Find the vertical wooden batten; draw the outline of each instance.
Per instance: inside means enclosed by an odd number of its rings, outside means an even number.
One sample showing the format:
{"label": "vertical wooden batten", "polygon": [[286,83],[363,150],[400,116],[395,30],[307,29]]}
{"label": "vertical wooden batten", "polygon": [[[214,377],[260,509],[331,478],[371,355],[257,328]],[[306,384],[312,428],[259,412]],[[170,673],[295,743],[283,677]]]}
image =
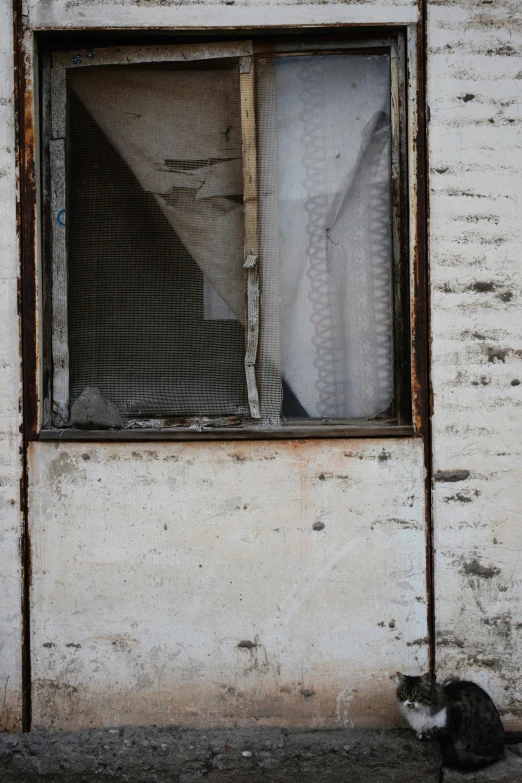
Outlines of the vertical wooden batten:
{"label": "vertical wooden batten", "polygon": [[240,87],[242,138],[243,176],[244,232],[244,254],[245,260],[247,297],[245,369],[249,407],[252,418],[260,419],[259,398],[255,370],[259,338],[259,277],[258,264],[259,252],[258,219],[257,166],[254,65],[252,57],[243,57],[240,61]]}
{"label": "vertical wooden batten", "polygon": [[66,188],[65,157],[65,139],[52,139],[49,144],[49,155],[51,170],[51,211],[52,233],[52,281],[53,319],[52,340],[53,362],[53,385],[52,412],[54,425],[59,427],[67,425],[69,417],[68,411],[69,403],[69,357],[68,334],[67,289],[67,263],[65,218],[66,214],[65,199]]}
{"label": "vertical wooden batten", "polygon": [[390,53],[390,76],[391,98],[390,102],[391,158],[391,220],[392,280],[393,313],[394,397],[398,423],[408,423],[411,419],[411,403],[408,392],[409,386],[409,375],[404,373],[409,366],[409,361],[407,357],[409,345],[409,320],[407,316],[408,287],[404,290],[403,282],[407,272],[407,261],[408,255],[406,221],[407,201],[404,196],[403,188],[406,165],[402,155],[405,151],[404,126],[405,108],[403,104],[403,97],[405,92],[404,73],[404,61],[401,36],[392,42]]}

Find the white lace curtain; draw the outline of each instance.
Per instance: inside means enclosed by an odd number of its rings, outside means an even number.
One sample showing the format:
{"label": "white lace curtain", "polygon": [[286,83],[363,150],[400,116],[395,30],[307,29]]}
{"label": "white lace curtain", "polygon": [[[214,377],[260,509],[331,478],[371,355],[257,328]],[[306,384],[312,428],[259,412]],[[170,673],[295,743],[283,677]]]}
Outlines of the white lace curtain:
{"label": "white lace curtain", "polygon": [[279,58],[276,69],[279,213],[279,249],[281,284],[281,343],[283,375],[310,417],[344,418],[370,418],[388,408],[392,399],[392,321],[390,231],[389,61],[385,56],[329,55],[324,56]]}

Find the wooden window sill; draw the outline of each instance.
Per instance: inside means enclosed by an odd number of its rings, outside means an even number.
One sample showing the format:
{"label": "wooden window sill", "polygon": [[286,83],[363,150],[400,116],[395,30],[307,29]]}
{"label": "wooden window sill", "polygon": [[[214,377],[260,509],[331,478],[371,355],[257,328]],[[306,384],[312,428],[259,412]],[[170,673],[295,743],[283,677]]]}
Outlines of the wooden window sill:
{"label": "wooden window sill", "polygon": [[358,425],[342,424],[289,425],[278,427],[248,426],[240,427],[209,427],[199,430],[183,428],[153,428],[108,430],[64,429],[45,429],[40,432],[39,440],[44,441],[110,442],[115,441],[129,442],[142,441],[242,440],[282,440],[305,439],[354,438],[394,438],[411,437],[416,434],[413,425],[384,424],[377,421]]}

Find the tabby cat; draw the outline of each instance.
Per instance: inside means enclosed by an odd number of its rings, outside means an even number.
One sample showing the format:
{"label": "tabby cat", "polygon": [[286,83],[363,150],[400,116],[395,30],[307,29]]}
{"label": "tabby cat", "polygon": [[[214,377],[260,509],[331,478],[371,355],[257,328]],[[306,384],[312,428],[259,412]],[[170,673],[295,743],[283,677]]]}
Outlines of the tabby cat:
{"label": "tabby cat", "polygon": [[420,677],[407,676],[397,672],[398,683],[397,696],[400,711],[417,734],[418,739],[439,739],[445,766],[464,770],[474,770],[504,758],[504,729],[495,705],[487,693],[476,684],[468,681],[451,680],[439,686],[427,673]]}

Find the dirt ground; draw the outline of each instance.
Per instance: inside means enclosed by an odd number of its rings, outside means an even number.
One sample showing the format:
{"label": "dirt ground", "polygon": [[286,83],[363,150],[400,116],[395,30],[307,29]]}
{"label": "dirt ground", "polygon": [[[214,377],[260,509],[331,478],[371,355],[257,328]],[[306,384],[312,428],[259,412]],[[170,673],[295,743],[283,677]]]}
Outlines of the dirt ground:
{"label": "dirt ground", "polygon": [[272,729],[243,729],[200,731],[185,731],[178,728],[127,727],[71,733],[36,732],[24,735],[0,735],[0,783],[38,783],[45,781],[56,783],[100,783],[122,781],[130,783],[195,783],[200,780],[221,783],[273,783],[297,781],[304,783],[454,783],[461,780],[470,783],[515,783],[522,780],[522,745],[508,746],[505,761],[479,773],[465,775],[442,769],[437,743],[419,743],[409,731],[383,731],[349,730],[304,732]]}

